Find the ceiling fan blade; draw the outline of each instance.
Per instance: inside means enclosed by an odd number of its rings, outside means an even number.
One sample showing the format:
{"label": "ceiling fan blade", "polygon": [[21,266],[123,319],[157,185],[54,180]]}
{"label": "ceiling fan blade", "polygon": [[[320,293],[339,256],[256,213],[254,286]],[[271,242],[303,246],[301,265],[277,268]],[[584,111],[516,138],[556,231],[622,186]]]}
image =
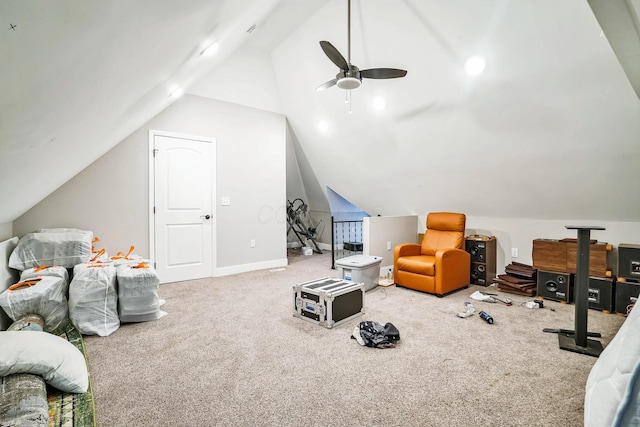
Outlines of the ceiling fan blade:
{"label": "ceiling fan blade", "polygon": [[361,70],[360,73],[361,78],[379,79],[383,79],[398,78],[406,76],[407,72],[406,70],[397,69],[391,68],[376,68],[372,69]]}
{"label": "ceiling fan blade", "polygon": [[329,88],[335,85],[336,85],[336,79],[333,79],[321,85],[316,88],[316,91],[321,91],[325,89]]}
{"label": "ceiling fan blade", "polygon": [[340,52],[328,41],[320,41],[321,48],[331,61],[342,70],[347,71],[349,67],[347,62]]}

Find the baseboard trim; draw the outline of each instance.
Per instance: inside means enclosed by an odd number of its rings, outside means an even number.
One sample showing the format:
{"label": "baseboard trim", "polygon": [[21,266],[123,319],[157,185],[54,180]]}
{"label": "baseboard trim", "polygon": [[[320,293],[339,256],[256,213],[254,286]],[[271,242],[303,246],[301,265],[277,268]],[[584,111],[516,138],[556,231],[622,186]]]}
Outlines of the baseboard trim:
{"label": "baseboard trim", "polygon": [[[322,250],[331,250],[331,244],[317,242],[318,247]],[[287,244],[287,248],[299,248],[303,246],[298,242],[288,242]],[[340,249],[342,248],[337,248]]]}
{"label": "baseboard trim", "polygon": [[219,277],[242,273],[273,268],[284,267],[288,266],[288,261],[286,257],[281,259],[277,259],[254,263],[238,265],[233,266],[216,268],[214,272],[213,277]]}

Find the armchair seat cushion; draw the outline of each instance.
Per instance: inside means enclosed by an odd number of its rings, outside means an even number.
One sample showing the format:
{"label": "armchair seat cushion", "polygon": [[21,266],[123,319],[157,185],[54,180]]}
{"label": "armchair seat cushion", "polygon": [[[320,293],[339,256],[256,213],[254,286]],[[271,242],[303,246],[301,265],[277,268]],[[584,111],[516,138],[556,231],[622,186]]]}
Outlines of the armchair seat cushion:
{"label": "armchair seat cushion", "polygon": [[397,266],[398,270],[424,275],[431,276],[435,276],[435,256],[427,255],[418,255],[416,256],[407,256],[399,258],[397,262]]}

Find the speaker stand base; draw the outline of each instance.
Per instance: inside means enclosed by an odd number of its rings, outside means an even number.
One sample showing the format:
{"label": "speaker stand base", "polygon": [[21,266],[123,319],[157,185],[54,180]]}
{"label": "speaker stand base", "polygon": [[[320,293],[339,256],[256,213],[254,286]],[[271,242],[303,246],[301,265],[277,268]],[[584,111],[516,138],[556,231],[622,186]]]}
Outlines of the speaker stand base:
{"label": "speaker stand base", "polygon": [[566,334],[558,333],[559,343],[559,349],[565,350],[596,357],[599,357],[603,350],[602,342],[594,340],[586,339],[587,343],[586,347],[580,346],[576,344],[575,339],[575,335],[571,334]]}

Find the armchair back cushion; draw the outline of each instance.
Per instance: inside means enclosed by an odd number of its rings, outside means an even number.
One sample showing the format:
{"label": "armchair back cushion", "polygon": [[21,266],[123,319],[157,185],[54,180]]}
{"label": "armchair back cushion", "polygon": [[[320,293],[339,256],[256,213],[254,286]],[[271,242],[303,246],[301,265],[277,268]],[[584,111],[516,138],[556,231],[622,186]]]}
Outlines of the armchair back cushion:
{"label": "armchair back cushion", "polygon": [[427,228],[424,235],[420,252],[424,255],[434,256],[438,250],[448,248],[463,249],[464,241],[464,235],[466,219],[464,214],[444,212],[428,213],[426,224]]}

